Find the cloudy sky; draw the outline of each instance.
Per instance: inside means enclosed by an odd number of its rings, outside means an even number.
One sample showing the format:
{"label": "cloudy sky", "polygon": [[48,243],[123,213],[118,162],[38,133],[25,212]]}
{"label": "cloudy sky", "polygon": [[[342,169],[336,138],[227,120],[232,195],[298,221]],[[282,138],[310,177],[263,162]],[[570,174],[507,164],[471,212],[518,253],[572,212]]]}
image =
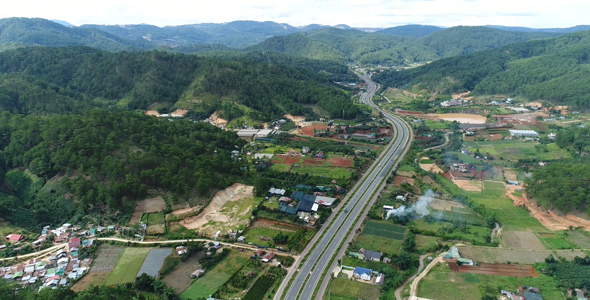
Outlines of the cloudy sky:
{"label": "cloudy sky", "polygon": [[590,1],[586,0],[402,0],[233,0],[170,0],[166,1],[142,0],[102,0],[98,1],[78,0],[24,0],[12,1],[6,0],[0,9],[0,17],[39,17],[49,19],[65,20],[75,25],[90,24],[131,24],[146,23],[160,26],[212,22],[218,23],[240,20],[273,21],[297,26],[315,23],[329,25],[345,24],[355,27],[388,27],[406,24],[425,24],[446,26],[467,25],[500,25],[544,28],[553,27],[568,27],[589,23]]}

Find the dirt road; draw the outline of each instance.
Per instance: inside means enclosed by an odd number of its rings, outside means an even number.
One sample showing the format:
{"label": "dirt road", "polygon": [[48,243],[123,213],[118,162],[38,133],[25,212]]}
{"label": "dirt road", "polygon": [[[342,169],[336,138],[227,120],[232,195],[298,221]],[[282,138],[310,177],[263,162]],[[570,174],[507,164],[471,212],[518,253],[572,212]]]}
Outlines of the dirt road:
{"label": "dirt road", "polygon": [[65,244],[59,244],[43,250],[41,251],[36,252],[18,256],[5,258],[0,259],[0,261],[12,260],[17,259],[22,259],[32,257],[37,257],[45,255],[50,253],[59,249],[65,248],[68,245],[64,243]]}
{"label": "dirt road", "polygon": [[423,270],[424,266],[424,258],[425,258],[431,254],[426,254],[421,256],[420,255],[419,267],[416,274],[406,280],[406,282],[404,282],[404,284],[395,290],[395,296],[397,300],[402,300],[401,292],[408,282],[410,282]]}

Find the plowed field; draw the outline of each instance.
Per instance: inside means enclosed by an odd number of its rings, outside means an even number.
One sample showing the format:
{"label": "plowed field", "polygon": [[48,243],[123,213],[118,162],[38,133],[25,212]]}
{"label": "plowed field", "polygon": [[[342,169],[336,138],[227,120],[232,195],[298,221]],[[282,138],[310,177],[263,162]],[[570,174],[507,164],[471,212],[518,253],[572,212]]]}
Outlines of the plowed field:
{"label": "plowed field", "polygon": [[510,276],[519,277],[537,277],[539,276],[535,269],[531,266],[521,265],[495,264],[490,264],[482,263],[475,266],[458,266],[458,272],[488,275]]}

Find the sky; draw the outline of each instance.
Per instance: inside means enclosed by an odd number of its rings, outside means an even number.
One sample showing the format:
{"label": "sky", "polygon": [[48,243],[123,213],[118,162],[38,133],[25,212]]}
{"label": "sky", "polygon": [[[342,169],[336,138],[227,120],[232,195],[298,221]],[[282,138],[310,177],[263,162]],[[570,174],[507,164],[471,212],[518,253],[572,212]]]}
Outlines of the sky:
{"label": "sky", "polygon": [[590,9],[590,0],[561,0],[557,1],[539,0],[338,0],[172,0],[165,1],[143,0],[24,0],[12,1],[6,0],[0,10],[0,18],[13,17],[38,17],[48,19],[64,20],[74,25],[91,24],[151,24],[159,26],[204,23],[220,23],[238,20],[271,21],[298,26],[313,24],[333,25],[344,24],[354,27],[390,27],[408,24],[419,24],[445,26],[470,25],[498,25],[543,28],[568,27],[590,23],[587,16]]}

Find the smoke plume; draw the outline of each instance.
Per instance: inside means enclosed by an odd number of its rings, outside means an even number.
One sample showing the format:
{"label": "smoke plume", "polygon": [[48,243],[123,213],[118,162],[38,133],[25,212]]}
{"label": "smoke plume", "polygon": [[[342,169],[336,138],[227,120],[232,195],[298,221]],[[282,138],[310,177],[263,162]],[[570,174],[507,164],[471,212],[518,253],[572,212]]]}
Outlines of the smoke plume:
{"label": "smoke plume", "polygon": [[409,207],[403,205],[396,209],[389,210],[387,213],[386,220],[396,216],[399,217],[404,217],[414,212],[417,216],[423,217],[430,214],[428,207],[430,203],[435,196],[435,194],[429,188],[424,195],[420,196],[418,201]]}

